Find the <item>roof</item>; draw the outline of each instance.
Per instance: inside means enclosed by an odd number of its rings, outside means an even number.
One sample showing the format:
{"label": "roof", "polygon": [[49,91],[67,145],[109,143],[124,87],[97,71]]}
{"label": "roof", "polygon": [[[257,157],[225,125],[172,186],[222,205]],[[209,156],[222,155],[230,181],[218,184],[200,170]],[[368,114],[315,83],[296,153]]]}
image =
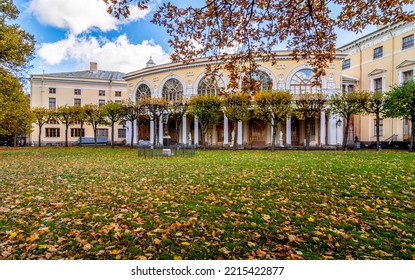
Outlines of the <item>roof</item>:
{"label": "roof", "polygon": [[[113,71],[102,71],[100,70],[96,71],[92,71],[88,70],[86,71],[62,72],[63,73],[48,73],[43,75],[46,76],[52,77],[69,78],[75,78],[88,79],[109,80],[115,80],[124,81],[123,76],[125,76],[125,73]],[[39,75],[35,75],[38,76],[42,76],[41,74]]]}

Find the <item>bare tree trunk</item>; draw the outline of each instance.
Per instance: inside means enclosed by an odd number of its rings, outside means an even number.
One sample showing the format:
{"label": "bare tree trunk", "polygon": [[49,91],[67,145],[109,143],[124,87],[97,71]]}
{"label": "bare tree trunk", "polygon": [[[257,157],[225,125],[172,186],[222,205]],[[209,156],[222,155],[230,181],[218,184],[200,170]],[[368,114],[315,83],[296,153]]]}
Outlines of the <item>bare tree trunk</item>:
{"label": "bare tree trunk", "polygon": [[346,124],[343,138],[342,149],[345,150],[346,150],[347,141],[349,133],[350,117],[351,116],[347,116],[346,119]]}
{"label": "bare tree trunk", "polygon": [[131,121],[131,139],[130,148],[133,149],[134,143],[133,144],[134,138],[134,121]]}
{"label": "bare tree trunk", "polygon": [[234,129],[235,133],[234,138],[233,149],[236,150],[237,143],[238,133],[238,122],[236,119],[234,122]]}
{"label": "bare tree trunk", "polygon": [[377,147],[377,151],[380,151],[381,150],[380,143],[380,115],[378,114],[376,114],[376,139]]}
{"label": "bare tree trunk", "polygon": [[306,134],[306,151],[308,151],[310,146],[310,133],[311,127],[310,118],[305,118]]}
{"label": "bare tree trunk", "polygon": [[39,128],[38,141],[38,146],[41,147],[41,136],[42,126],[44,126],[39,124]]}
{"label": "bare tree trunk", "polygon": [[65,147],[68,147],[68,134],[69,126],[70,125],[66,124],[65,133]]}
{"label": "bare tree trunk", "polygon": [[412,152],[414,152],[415,146],[414,148],[415,142],[415,115],[411,115],[411,139],[409,151]]}
{"label": "bare tree trunk", "polygon": [[17,147],[17,140],[18,136],[17,138],[18,134],[17,136],[16,132],[13,136],[13,140],[14,144],[13,142],[13,147]]}
{"label": "bare tree trunk", "polygon": [[276,141],[276,130],[278,126],[274,124],[276,123],[274,121],[273,130],[272,138],[271,149],[273,151],[275,151]]}
{"label": "bare tree trunk", "polygon": [[114,148],[114,124],[116,123],[112,122],[111,127],[111,147]]}

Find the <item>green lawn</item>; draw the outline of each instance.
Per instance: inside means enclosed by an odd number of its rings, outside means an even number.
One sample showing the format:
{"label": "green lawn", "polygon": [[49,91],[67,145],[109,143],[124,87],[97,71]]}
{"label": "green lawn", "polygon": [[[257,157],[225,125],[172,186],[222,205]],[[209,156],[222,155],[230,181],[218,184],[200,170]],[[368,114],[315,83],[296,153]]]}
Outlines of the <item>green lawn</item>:
{"label": "green lawn", "polygon": [[136,150],[95,148],[0,149],[0,259],[409,259],[415,259],[415,153],[387,151],[377,152],[293,151],[198,151],[195,157],[157,158],[138,158]]}

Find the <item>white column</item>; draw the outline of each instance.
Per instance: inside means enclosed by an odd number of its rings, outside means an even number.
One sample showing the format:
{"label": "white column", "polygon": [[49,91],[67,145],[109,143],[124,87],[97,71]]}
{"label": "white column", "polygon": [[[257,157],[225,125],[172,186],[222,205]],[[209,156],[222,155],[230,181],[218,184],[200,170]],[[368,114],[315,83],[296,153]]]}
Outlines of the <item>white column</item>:
{"label": "white column", "polygon": [[278,129],[277,138],[278,144],[280,147],[284,147],[283,141],[283,137],[282,132],[281,123],[278,124]]}
{"label": "white column", "polygon": [[195,116],[194,121],[194,135],[193,140],[194,138],[194,144],[197,145],[198,145],[199,139],[199,131],[198,120],[197,116]]}
{"label": "white column", "polygon": [[238,128],[237,143],[238,145],[242,145],[242,141],[244,140],[242,140],[243,132],[243,125],[242,121],[238,121]]}
{"label": "white column", "polygon": [[[274,129],[274,119],[271,119],[270,134],[270,145],[272,146],[273,137]],[[278,142],[278,139],[276,139],[276,142]],[[277,146],[277,143],[276,144]]]}
{"label": "white column", "polygon": [[229,145],[229,140],[228,129],[229,131],[228,126],[229,126],[228,121],[228,119],[225,115],[224,118],[224,140],[223,145],[225,146]]}
{"label": "white column", "polygon": [[187,119],[185,115],[184,115],[182,119],[182,123],[181,127],[182,131],[182,144],[187,144],[187,137],[188,139],[187,132]]}
{"label": "white column", "polygon": [[154,128],[155,130],[154,122],[152,119],[150,122],[150,143],[153,144],[154,144]]}
{"label": "white column", "polygon": [[325,111],[323,111],[321,112],[320,121],[320,145],[326,145],[326,118]]}
{"label": "white column", "polygon": [[289,146],[290,146],[292,142],[291,143],[292,137],[292,133],[291,129],[292,131],[291,122],[291,118],[287,118],[286,121],[286,145]]}
{"label": "white column", "polygon": [[163,120],[160,116],[159,121],[159,144],[163,144]]}
{"label": "white column", "polygon": [[328,144],[331,145],[336,145],[336,125],[337,120],[336,118],[337,116],[331,114],[329,118],[328,133]]}
{"label": "white column", "polygon": [[134,133],[133,144],[137,144],[138,142],[138,131],[137,120],[135,120],[132,125],[132,126],[134,129]]}

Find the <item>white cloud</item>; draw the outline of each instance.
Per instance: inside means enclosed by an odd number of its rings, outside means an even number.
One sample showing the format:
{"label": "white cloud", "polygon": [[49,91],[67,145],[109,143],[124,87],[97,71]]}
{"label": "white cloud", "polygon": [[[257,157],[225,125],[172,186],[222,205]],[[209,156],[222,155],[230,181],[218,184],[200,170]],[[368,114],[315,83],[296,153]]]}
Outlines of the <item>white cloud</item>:
{"label": "white cloud", "polygon": [[[82,69],[87,69],[90,61],[97,62],[100,70],[120,71],[125,73],[141,69],[145,67],[147,62],[151,56],[157,65],[170,62],[169,55],[164,51],[160,45],[156,45],[151,41],[146,40],[139,44],[131,44],[125,34],[121,35],[112,41],[105,38],[98,38],[91,36],[76,36],[71,33],[66,39],[52,43],[45,43],[41,45],[37,53],[39,58],[46,64],[56,66],[63,63],[68,63],[82,65]],[[71,68],[69,71],[75,70]]]}
{"label": "white cloud", "polygon": [[141,12],[137,7],[131,7],[131,16],[127,19],[119,20],[107,13],[107,8],[103,0],[31,0],[29,6],[29,12],[36,16],[36,17],[41,23],[55,27],[68,30],[74,34],[79,34],[90,30],[96,28],[104,32],[116,29],[118,25],[140,20],[144,18],[150,11],[150,9]]}

